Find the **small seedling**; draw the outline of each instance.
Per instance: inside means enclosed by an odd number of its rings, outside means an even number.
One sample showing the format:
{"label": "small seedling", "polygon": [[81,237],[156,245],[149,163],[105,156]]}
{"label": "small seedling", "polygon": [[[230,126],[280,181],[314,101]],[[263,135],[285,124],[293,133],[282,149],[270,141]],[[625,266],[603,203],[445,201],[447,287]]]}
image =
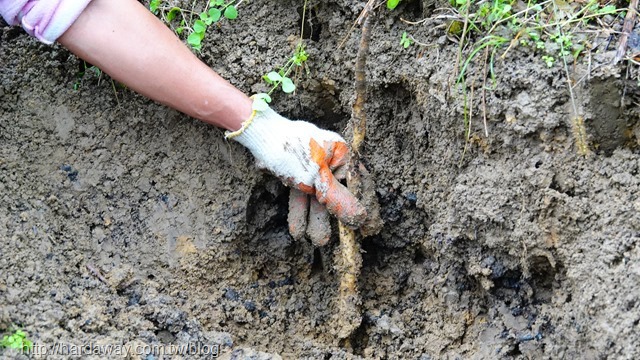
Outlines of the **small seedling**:
{"label": "small seedling", "polygon": [[308,58],[308,54],[305,49],[304,45],[301,40],[297,45],[293,55],[288,59],[287,63],[276,71],[272,71],[266,74],[262,77],[267,84],[272,85],[271,89],[266,93],[260,93],[253,96],[254,101],[253,106],[254,110],[262,111],[266,109],[271,101],[270,96],[279,86],[284,93],[292,93],[295,91],[296,87],[293,81],[289,76],[293,70],[303,67]]}
{"label": "small seedling", "polygon": [[98,79],[98,85],[102,76],[102,71],[97,67],[93,65],[88,64],[87,62],[83,61],[80,69],[76,75],[76,80],[73,85],[73,90],[79,90],[84,80],[87,73],[92,74]]}
{"label": "small seedling", "polygon": [[19,349],[19,350],[28,351],[33,347],[33,341],[26,339],[26,333],[20,329],[16,329],[11,335],[4,335],[0,343],[0,348]]}
{"label": "small seedling", "polygon": [[404,47],[405,49],[412,45],[414,42],[408,35],[406,31],[404,33],[403,31],[402,37],[400,41],[400,45]]}
{"label": "small seedling", "polygon": [[555,62],[555,58],[552,56],[547,55],[543,55],[542,58],[543,62],[544,61],[548,68],[554,67],[553,66]]}
{"label": "small seedling", "polygon": [[[268,84],[271,85],[271,89],[266,93],[259,93],[252,96],[253,100],[252,109],[258,111],[263,111],[267,109],[271,100],[270,96],[279,86],[283,92],[288,94],[295,92],[296,86],[290,76],[291,72],[295,70],[296,72],[303,67],[308,58],[308,53],[306,52],[303,40],[303,28],[300,29],[300,37],[292,55],[287,61],[284,66],[280,67],[277,71],[272,71],[262,76],[263,80]],[[304,19],[306,14],[307,0],[305,0],[303,7],[302,20],[301,24],[305,23]]]}

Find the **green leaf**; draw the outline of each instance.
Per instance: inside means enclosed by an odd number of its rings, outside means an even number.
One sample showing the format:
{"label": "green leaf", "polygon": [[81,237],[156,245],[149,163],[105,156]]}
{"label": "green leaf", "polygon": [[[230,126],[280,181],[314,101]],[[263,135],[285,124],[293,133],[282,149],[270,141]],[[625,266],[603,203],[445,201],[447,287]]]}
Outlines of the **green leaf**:
{"label": "green leaf", "polygon": [[269,107],[265,100],[261,99],[254,99],[253,103],[252,104],[252,109],[258,111],[264,111],[268,109]]}
{"label": "green leaf", "polygon": [[387,8],[391,10],[394,10],[398,5],[401,0],[387,0]]}
{"label": "green leaf", "polygon": [[266,93],[259,93],[252,96],[255,99],[262,99],[269,103],[271,102],[271,97]]}
{"label": "green leaf", "polygon": [[600,11],[597,12],[600,14],[611,14],[615,13],[616,9],[615,5],[606,5],[608,6],[604,6]]}
{"label": "green leaf", "polygon": [[185,28],[183,27],[179,27],[175,29],[176,33],[176,34],[181,35]]}
{"label": "green leaf", "polygon": [[213,0],[215,1],[215,5],[220,6],[224,5],[225,4],[225,0]]}
{"label": "green leaf", "polygon": [[209,15],[211,20],[215,23],[216,22],[220,19],[222,14],[220,10],[216,8],[211,8],[209,11]]}
{"label": "green leaf", "polygon": [[155,14],[157,14],[158,9],[160,5],[160,0],[151,0],[150,5],[150,11],[154,13]]}
{"label": "green leaf", "polygon": [[196,33],[194,32],[189,35],[187,39],[188,44],[195,48],[195,47],[200,46],[202,39],[201,33]]}
{"label": "green leaf", "polygon": [[272,102],[270,96],[266,93],[259,93],[252,96],[253,100],[252,109],[258,111],[264,111],[268,109],[269,108],[268,103]]}
{"label": "green leaf", "polygon": [[181,9],[177,7],[173,7],[167,14],[167,21],[171,22],[177,15],[180,11]]}
{"label": "green leaf", "polygon": [[409,37],[408,38],[407,32],[403,32],[402,37],[400,43],[405,49],[409,47],[409,46],[413,44],[413,40]]}
{"label": "green leaf", "polygon": [[33,346],[33,342],[25,339],[23,342],[23,350],[27,351],[31,350]]}
{"label": "green leaf", "polygon": [[197,20],[194,22],[193,29],[195,33],[204,33],[206,30],[206,24],[201,20]]}
{"label": "green leaf", "polygon": [[282,88],[283,92],[288,93],[292,93],[294,90],[295,92],[296,87],[291,79],[287,77],[283,77],[282,80]]}
{"label": "green leaf", "polygon": [[281,75],[276,72],[273,72],[273,71],[266,74],[266,78],[270,81],[273,82],[277,82],[282,80],[283,79]]}
{"label": "green leaf", "polygon": [[229,5],[224,11],[224,15],[226,19],[232,20],[237,18],[238,14],[237,10],[233,5]]}

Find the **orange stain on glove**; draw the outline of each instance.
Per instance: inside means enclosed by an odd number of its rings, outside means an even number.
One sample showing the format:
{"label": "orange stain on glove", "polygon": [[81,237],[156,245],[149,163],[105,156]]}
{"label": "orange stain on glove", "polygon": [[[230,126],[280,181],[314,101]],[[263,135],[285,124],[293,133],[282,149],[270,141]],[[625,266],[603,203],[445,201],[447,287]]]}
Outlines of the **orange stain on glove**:
{"label": "orange stain on glove", "polygon": [[331,155],[337,154],[336,161],[332,161],[334,157],[327,158],[327,151],[316,141],[312,138],[309,142],[312,160],[319,166],[319,175],[315,185],[317,199],[321,204],[325,205],[328,211],[337,217],[346,224],[352,226],[360,226],[366,217],[366,210],[357,200],[351,192],[335,178],[329,166],[330,163],[336,163],[343,160],[346,156],[345,149],[341,146],[335,145],[342,143],[335,142],[329,143],[333,148],[329,149]]}
{"label": "orange stain on glove", "polygon": [[329,163],[329,168],[334,171],[338,167],[346,165],[348,163],[349,155],[349,150],[346,144],[341,142],[334,142],[332,145],[332,156]]}

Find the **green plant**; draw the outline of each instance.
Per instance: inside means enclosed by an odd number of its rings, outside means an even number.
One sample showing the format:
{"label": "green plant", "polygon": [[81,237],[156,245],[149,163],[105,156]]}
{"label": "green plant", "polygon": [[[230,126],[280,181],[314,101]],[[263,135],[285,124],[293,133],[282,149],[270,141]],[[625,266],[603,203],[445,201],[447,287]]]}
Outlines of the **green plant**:
{"label": "green plant", "polygon": [[[100,86],[104,74],[97,66],[91,65],[84,61],[83,61],[80,69],[76,75],[76,79],[73,85],[73,90],[78,91],[88,78],[92,78],[97,79],[97,85]],[[107,76],[106,76],[109,80],[117,103],[120,104],[118,96],[118,88],[123,89],[127,87],[121,84],[117,84],[114,80]]]}
{"label": "green plant", "polygon": [[400,45],[404,47],[405,49],[412,45],[414,42],[414,40],[409,37],[406,31],[404,32],[403,33],[400,41]]}
{"label": "green plant", "polygon": [[[252,96],[253,100],[253,110],[259,111],[263,111],[267,109],[268,105],[271,101],[271,94],[280,87],[283,92],[288,94],[292,93],[296,90],[296,86],[290,76],[291,73],[303,67],[308,58],[308,53],[306,52],[303,40],[303,28],[301,25],[300,37],[293,53],[284,65],[275,71],[272,71],[262,76],[264,81],[271,86],[270,90],[266,93],[259,93]],[[303,8],[302,19],[302,25],[304,22],[306,12],[307,0],[305,0]]]}
{"label": "green plant", "polygon": [[[220,21],[223,17],[230,20],[235,20],[238,16],[238,11],[235,5],[237,1],[233,0],[228,2],[224,0],[210,0],[206,2],[205,9],[201,12],[195,12],[191,10],[186,10],[175,6],[171,7],[162,6],[162,0],[151,0],[149,8],[156,15],[160,14],[165,22],[179,35],[183,34],[186,30],[188,34],[186,38],[187,42],[194,50],[201,51],[202,41],[205,36],[208,27]],[[173,23],[178,17],[180,14],[180,19],[178,27],[173,28]],[[192,19],[197,16],[197,19]]]}
{"label": "green plant", "polygon": [[87,72],[91,72],[92,73],[99,79],[101,79],[102,75],[102,71],[97,67],[92,65],[90,67],[84,60],[82,63],[82,68],[76,75],[76,80],[73,85],[73,89],[76,91],[79,90],[83,82],[83,80]]}
{"label": "green plant", "polygon": [[283,92],[288,94],[295,92],[296,86],[293,81],[289,76],[291,72],[295,69],[302,67],[309,57],[301,40],[300,39],[292,56],[287,61],[284,66],[280,67],[277,71],[272,71],[266,74],[262,77],[267,84],[271,85],[271,89],[266,93],[260,93],[253,96],[253,109],[260,111],[266,110],[271,100],[270,96],[274,91],[280,87]]}
{"label": "green plant", "polygon": [[550,35],[550,39],[554,41],[559,47],[559,56],[565,56],[570,54],[573,47],[572,38],[572,34],[566,34],[558,32],[554,34]]}
{"label": "green plant", "polygon": [[17,349],[27,351],[31,350],[33,343],[32,341],[27,339],[27,336],[25,332],[19,329],[15,329],[13,334],[3,336],[2,340],[0,340],[0,348],[4,348]]}
{"label": "green plant", "polygon": [[511,14],[512,5],[513,1],[509,0],[495,0],[491,2],[486,2],[482,4],[479,8],[476,16],[480,22],[481,26],[486,29],[490,29],[492,25],[498,21],[508,18]]}
{"label": "green plant", "polygon": [[387,4],[386,2],[387,7],[389,10],[393,10],[397,7],[401,0],[387,0]]}
{"label": "green plant", "polygon": [[[467,142],[462,154],[463,159],[471,136],[471,121],[474,98],[473,88],[480,88],[484,112],[485,91],[495,89],[496,79],[494,65],[497,60],[505,58],[510,49],[519,46],[530,49],[543,60],[547,67],[553,67],[558,59],[564,63],[566,69],[568,60],[577,61],[585,48],[591,46],[584,35],[584,27],[595,22],[601,22],[601,17],[607,15],[622,14],[625,9],[618,9],[611,3],[602,4],[597,0],[586,0],[586,3],[568,3],[551,0],[524,0],[524,5],[518,0],[518,10],[513,9],[517,0],[486,0],[482,1],[464,0],[449,0],[457,15],[450,20],[447,30],[449,35],[457,37],[459,41],[459,51],[455,67],[457,74],[456,82],[463,101],[463,121]],[[475,68],[473,79],[468,79],[471,68]],[[477,58],[480,53],[484,53],[484,60]],[[488,136],[485,113],[485,134]],[[492,87],[486,84],[489,79],[493,82]],[[478,87],[477,81],[482,82]]]}

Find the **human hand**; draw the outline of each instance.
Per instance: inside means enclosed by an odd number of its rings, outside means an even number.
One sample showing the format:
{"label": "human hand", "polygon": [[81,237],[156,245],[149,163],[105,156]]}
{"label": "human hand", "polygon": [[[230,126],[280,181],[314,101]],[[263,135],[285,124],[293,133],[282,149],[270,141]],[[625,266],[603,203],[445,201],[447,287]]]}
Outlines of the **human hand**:
{"label": "human hand", "polygon": [[366,210],[338,179],[344,179],[349,158],[349,150],[343,138],[334,132],[323,130],[310,123],[302,121],[291,121],[279,115],[271,109],[255,112],[251,119],[244,122],[240,130],[233,132],[227,132],[226,137],[234,139],[249,149],[256,159],[258,167],[269,170],[291,188],[289,206],[289,231],[296,240],[302,238],[306,233],[315,245],[323,245],[328,242],[331,230],[327,211],[349,226],[358,227],[365,220]]}

